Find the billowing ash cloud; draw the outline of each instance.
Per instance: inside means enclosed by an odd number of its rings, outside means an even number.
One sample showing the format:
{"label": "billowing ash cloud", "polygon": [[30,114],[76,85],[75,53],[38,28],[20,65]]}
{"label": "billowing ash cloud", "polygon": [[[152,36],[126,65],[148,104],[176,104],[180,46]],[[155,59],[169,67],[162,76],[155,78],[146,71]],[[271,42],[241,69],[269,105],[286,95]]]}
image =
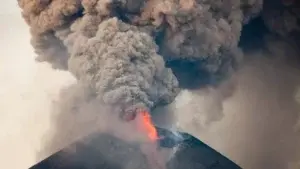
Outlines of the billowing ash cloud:
{"label": "billowing ash cloud", "polygon": [[[100,123],[111,122],[108,118],[107,114],[118,116],[125,112],[135,111],[138,107],[150,110],[173,102],[177,96],[175,112],[182,111],[182,116],[189,115],[199,115],[203,121],[197,121],[196,123],[206,127],[210,122],[222,119],[223,104],[224,100],[233,94],[235,84],[225,85],[220,84],[240,66],[244,58],[241,48],[241,37],[244,26],[260,15],[269,32],[277,34],[281,39],[286,40],[297,46],[299,34],[299,1],[285,0],[161,0],[18,0],[19,5],[22,9],[22,15],[31,29],[32,38],[31,42],[38,56],[36,60],[50,62],[53,67],[70,71],[77,78],[77,83],[64,91],[54,110],[54,117],[57,130],[66,127],[64,131],[57,131],[55,138],[66,136],[69,131],[77,129],[76,136],[86,132],[83,128],[93,128]],[[276,44],[271,43],[261,47],[277,49]],[[185,100],[190,109],[180,106],[181,100]],[[197,100],[203,100],[205,104],[197,104]],[[249,42],[250,46],[257,42]],[[55,140],[48,144],[56,144]],[[187,102],[184,98],[191,98]],[[74,120],[68,120],[71,116]],[[285,57],[286,53],[280,55]]]}
{"label": "billowing ash cloud", "polygon": [[[139,30],[136,26],[132,26],[123,22],[115,17],[111,18],[104,15],[112,15],[108,8],[113,4],[108,2],[104,4],[98,3],[94,10],[92,1],[83,1],[82,3],[74,1],[58,1],[46,2],[36,1],[26,2],[20,1],[20,5],[24,10],[23,14],[27,21],[32,27],[33,43],[38,53],[46,60],[55,62],[55,64],[61,66],[65,64],[80,82],[88,85],[95,91],[104,103],[119,107],[122,109],[129,109],[139,107],[143,107],[150,108],[159,102],[166,103],[170,102],[177,95],[177,81],[170,69],[165,68],[163,58],[157,54],[157,46],[149,35]],[[81,18],[72,19],[77,12],[82,12],[81,8],[86,10],[87,13]],[[35,13],[39,13],[38,17]],[[56,58],[48,58],[52,56]],[[51,46],[53,44],[58,46]]]}
{"label": "billowing ash cloud", "polygon": [[181,88],[184,79],[177,73],[173,74],[171,70],[165,67],[167,61],[172,69],[172,61],[177,62],[186,61],[194,63],[196,70],[201,70],[209,75],[209,83],[217,83],[236,67],[242,56],[242,52],[237,47],[243,23],[259,13],[262,7],[262,1],[249,1],[229,0],[225,2],[221,1],[195,0],[182,1],[174,0],[151,0],[147,1],[141,0],[100,0],[19,0],[19,5],[23,10],[22,14],[31,29],[32,39],[32,44],[38,55],[37,60],[50,62],[56,68],[68,69],[78,79],[78,83],[86,84],[96,93],[100,101],[122,110],[133,109],[140,107],[150,109],[158,105],[165,104],[172,102],[178,93],[178,84]]}
{"label": "billowing ash cloud", "polygon": [[130,26],[114,18],[102,22],[99,27],[94,37],[90,38],[81,34],[77,37],[72,49],[70,58],[68,64],[69,70],[78,78],[81,83],[85,83],[93,88],[99,95],[102,99],[104,103],[115,106],[120,106],[121,109],[132,109],[131,106],[133,106],[133,110],[137,107],[146,107],[151,108],[155,104],[159,102],[168,103],[177,95],[177,81],[170,69],[165,68],[163,58],[156,53],[157,48],[150,36],[145,33],[138,31],[136,27]]}

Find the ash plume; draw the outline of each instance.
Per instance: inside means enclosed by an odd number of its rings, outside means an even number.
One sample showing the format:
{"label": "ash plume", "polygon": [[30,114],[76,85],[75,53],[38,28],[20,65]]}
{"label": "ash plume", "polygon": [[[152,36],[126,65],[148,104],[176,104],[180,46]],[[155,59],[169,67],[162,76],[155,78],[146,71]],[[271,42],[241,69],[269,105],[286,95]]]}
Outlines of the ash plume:
{"label": "ash plume", "polygon": [[90,38],[81,36],[79,40],[74,43],[74,48],[70,57],[68,66],[70,71],[78,78],[81,83],[85,83],[95,90],[99,95],[104,103],[117,107],[118,106],[123,109],[130,109],[134,110],[140,106],[150,108],[159,101],[163,103],[168,103],[177,95],[177,81],[170,69],[165,68],[163,58],[156,53],[157,48],[150,37],[145,33],[140,32],[136,29],[119,21],[115,18],[101,22],[99,29],[94,37]]}
{"label": "ash plume", "polygon": [[[195,0],[184,1],[170,0],[151,0],[147,1],[141,0],[128,0],[124,1],[116,0],[110,0],[102,1],[94,0],[90,1],[70,0],[65,1],[57,0],[47,0],[43,1],[35,0],[19,0],[19,4],[23,11],[22,14],[26,21],[30,25],[33,38],[33,46],[37,49],[40,60],[51,62],[56,67],[67,67],[65,60],[70,56],[70,52],[64,55],[63,48],[70,48],[72,43],[62,44],[56,41],[64,41],[66,37],[57,35],[60,29],[64,28],[68,29],[63,36],[68,36],[68,32],[81,32],[84,36],[91,37],[95,35],[101,22],[109,18],[115,17],[119,20],[135,26],[142,31],[147,32],[159,46],[159,53],[167,60],[187,59],[206,62],[199,65],[211,73],[221,73],[231,69],[240,58],[242,54],[237,47],[243,23],[245,23],[252,17],[257,15],[260,11],[262,7],[262,0],[252,1],[229,0],[226,2],[221,1]],[[81,28],[71,30],[74,22],[80,22]],[[53,51],[53,43],[57,45],[61,45],[62,50]],[[59,52],[58,54],[52,52]]]}
{"label": "ash plume", "polygon": [[123,110],[132,109],[139,107],[150,109],[158,105],[171,103],[178,93],[178,85],[182,84],[180,76],[172,73],[169,68],[165,68],[166,62],[185,60],[195,63],[195,67],[209,74],[211,83],[217,83],[235,69],[243,54],[238,47],[238,43],[243,23],[253,16],[257,15],[262,7],[262,1],[243,1],[229,0],[225,4],[221,1],[185,1],[167,0],[163,1],[153,0],[145,1],[139,0],[129,1],[108,0],[104,1],[92,0],[69,0],[65,1],[57,0],[19,0],[19,5],[22,9],[22,14],[31,29],[32,39],[32,44],[38,55],[37,60],[51,62],[54,68],[68,69],[78,79],[78,83],[86,84],[100,97],[102,102]]}
{"label": "ash plume", "polygon": [[[299,18],[298,1],[272,0],[18,0],[24,19],[30,27],[32,38],[31,42],[38,56],[36,60],[50,62],[54,68],[63,69],[71,72],[77,78],[77,83],[62,92],[61,98],[54,105],[53,115],[54,127],[54,135],[48,138],[44,154],[59,148],[69,141],[94,130],[109,130],[125,137],[120,130],[127,127],[120,126],[121,122],[118,117],[141,108],[151,111],[166,105],[166,110],[175,112],[189,110],[177,116],[179,121],[186,116],[195,116],[196,123],[200,128],[208,126],[213,122],[222,120],[224,116],[223,112],[224,101],[234,94],[237,85],[235,79],[232,75],[250,59],[252,50],[265,50],[271,53],[263,55],[276,60],[274,53],[284,58],[288,58],[289,53],[278,48],[287,44],[277,43],[276,38],[286,42],[295,48],[299,47]],[[244,35],[245,27],[257,18],[261,19],[268,35],[263,37],[269,42],[264,44],[262,38],[254,41],[252,35]],[[180,107],[180,102],[188,106],[187,110],[185,106]],[[199,100],[204,104],[198,104]],[[128,130],[135,130],[129,127]]]}

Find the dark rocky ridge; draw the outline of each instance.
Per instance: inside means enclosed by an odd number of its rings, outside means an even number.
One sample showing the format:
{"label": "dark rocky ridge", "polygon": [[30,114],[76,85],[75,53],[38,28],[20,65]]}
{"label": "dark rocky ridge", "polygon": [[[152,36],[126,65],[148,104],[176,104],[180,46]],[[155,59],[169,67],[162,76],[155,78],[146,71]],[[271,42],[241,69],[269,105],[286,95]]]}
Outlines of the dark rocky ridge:
{"label": "dark rocky ridge", "polygon": [[[147,162],[145,157],[136,144],[129,144],[108,134],[100,134],[96,136],[94,135],[73,144],[66,148],[56,153],[32,167],[29,169],[97,169],[148,169]],[[184,133],[173,134],[172,132],[161,128],[157,128],[160,137],[158,150],[171,150],[177,148],[175,155],[167,163],[167,169],[241,169],[239,166],[205,144],[191,135]]]}

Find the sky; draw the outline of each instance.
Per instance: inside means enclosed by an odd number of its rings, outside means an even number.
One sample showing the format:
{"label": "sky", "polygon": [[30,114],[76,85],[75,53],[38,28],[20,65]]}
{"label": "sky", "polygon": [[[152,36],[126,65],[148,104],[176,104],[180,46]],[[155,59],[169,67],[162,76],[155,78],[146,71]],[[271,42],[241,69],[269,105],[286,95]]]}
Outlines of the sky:
{"label": "sky", "polygon": [[[43,137],[52,126],[49,119],[51,102],[57,98],[60,88],[69,84],[74,81],[73,77],[68,73],[51,69],[49,65],[45,63],[36,63],[34,60],[35,54],[30,44],[30,37],[28,28],[22,19],[16,1],[12,0],[6,0],[6,5],[0,5],[0,127],[0,168],[19,169],[27,168],[36,163],[35,154],[43,145]],[[238,79],[239,83],[237,90],[234,95],[224,103],[224,118],[220,121],[216,123],[208,130],[199,132],[194,126],[190,126],[194,112],[182,107],[182,109],[185,113],[178,114],[182,128],[196,135],[211,146],[245,167],[251,169],[255,166],[262,166],[269,160],[283,160],[290,150],[297,148],[295,142],[300,141],[292,132],[291,121],[296,120],[295,110],[290,110],[292,106],[286,106],[283,102],[292,98],[295,91],[286,91],[286,89],[292,89],[294,86],[289,86],[287,82],[295,78],[295,73],[291,73],[288,67],[279,68],[276,64],[265,67],[264,62],[258,62],[246,67],[240,74]],[[207,98],[211,97],[207,94],[198,104],[199,106],[207,104]]]}
{"label": "sky", "polygon": [[17,6],[17,1],[13,0],[7,0],[5,5],[0,5],[0,83],[0,155],[0,168],[19,169],[27,168],[35,163],[35,152],[41,147],[42,137],[49,128],[49,110],[51,101],[57,94],[60,87],[66,84],[72,78],[69,74],[52,70],[48,64],[37,64],[34,60],[35,55],[30,44],[30,39],[29,30],[27,26],[21,18],[20,10]]}

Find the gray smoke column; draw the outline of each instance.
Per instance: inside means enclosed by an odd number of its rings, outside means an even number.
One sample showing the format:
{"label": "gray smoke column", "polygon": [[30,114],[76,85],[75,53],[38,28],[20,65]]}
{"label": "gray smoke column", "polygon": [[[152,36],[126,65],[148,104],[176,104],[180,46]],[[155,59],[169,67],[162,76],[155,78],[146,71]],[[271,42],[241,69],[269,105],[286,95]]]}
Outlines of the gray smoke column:
{"label": "gray smoke column", "polygon": [[[98,94],[99,100],[112,106],[118,106],[121,110],[134,109],[138,107],[149,108],[153,107],[157,102],[168,103],[176,96],[177,90],[177,81],[171,70],[164,67],[164,61],[162,57],[157,54],[157,47],[152,38],[147,34],[139,31],[137,27],[126,24],[115,17],[110,19],[107,15],[111,12],[107,9],[110,3],[101,4],[100,0],[96,9],[100,12],[94,15],[88,13],[98,12],[90,9],[94,4],[90,1],[83,1],[82,4],[78,1],[19,1],[20,5],[24,10],[23,15],[28,23],[32,26],[33,43],[40,55],[46,60],[53,61],[61,67],[63,65],[68,67],[73,74],[77,78],[79,83],[86,84]],[[75,14],[84,8],[87,14],[80,18],[73,18]],[[48,56],[57,57],[54,59],[48,57]],[[65,26],[69,23],[69,27]]]}
{"label": "gray smoke column", "polygon": [[178,92],[178,82],[182,81],[178,75],[176,79],[170,68],[165,68],[165,62],[176,60],[187,60],[196,63],[196,67],[200,68],[212,75],[212,81],[218,81],[226,76],[235,69],[242,56],[242,52],[237,47],[243,23],[259,13],[262,7],[262,0],[250,1],[229,0],[225,2],[221,1],[191,0],[186,1],[168,0],[123,0],[19,0],[19,5],[22,9],[23,17],[31,28],[32,44],[38,55],[37,60],[51,62],[54,68],[68,69],[78,79],[78,83],[82,83],[93,90],[101,102],[115,107],[119,111],[134,110],[141,107],[149,109],[162,104],[167,104],[173,101]]}
{"label": "gray smoke column", "polygon": [[[92,0],[63,0],[19,0],[19,4],[23,11],[23,15],[25,19],[30,26],[33,37],[32,44],[36,49],[41,61],[48,61],[54,64],[55,67],[67,67],[66,60],[72,51],[67,54],[65,48],[72,48],[72,43],[67,44],[62,42],[69,35],[68,31],[80,33],[90,38],[94,36],[99,28],[98,25],[109,18],[116,17],[123,22],[137,26],[140,30],[148,33],[157,43],[160,47],[160,52],[166,60],[171,60],[178,59],[201,60],[208,62],[205,67],[211,72],[214,73],[224,69],[224,71],[231,67],[236,60],[241,54],[237,47],[242,28],[242,24],[248,22],[251,17],[258,15],[262,7],[262,0],[251,1],[229,0],[225,1],[191,0],[186,1],[168,0],[151,0],[147,1],[143,0],[108,0],[104,1]],[[73,21],[80,22],[81,28],[74,30],[70,30]],[[64,31],[63,35],[57,33],[60,28],[70,29]],[[79,40],[76,37],[73,41]]]}
{"label": "gray smoke column", "polygon": [[85,83],[93,88],[104,103],[114,106],[120,106],[121,109],[135,109],[139,107],[143,107],[152,108],[158,101],[168,103],[177,95],[177,81],[171,70],[165,68],[163,58],[156,53],[157,47],[151,38],[145,33],[138,31],[136,27],[130,26],[114,18],[101,22],[95,36],[91,38],[81,35],[77,36],[68,64],[69,69],[81,83]]}

